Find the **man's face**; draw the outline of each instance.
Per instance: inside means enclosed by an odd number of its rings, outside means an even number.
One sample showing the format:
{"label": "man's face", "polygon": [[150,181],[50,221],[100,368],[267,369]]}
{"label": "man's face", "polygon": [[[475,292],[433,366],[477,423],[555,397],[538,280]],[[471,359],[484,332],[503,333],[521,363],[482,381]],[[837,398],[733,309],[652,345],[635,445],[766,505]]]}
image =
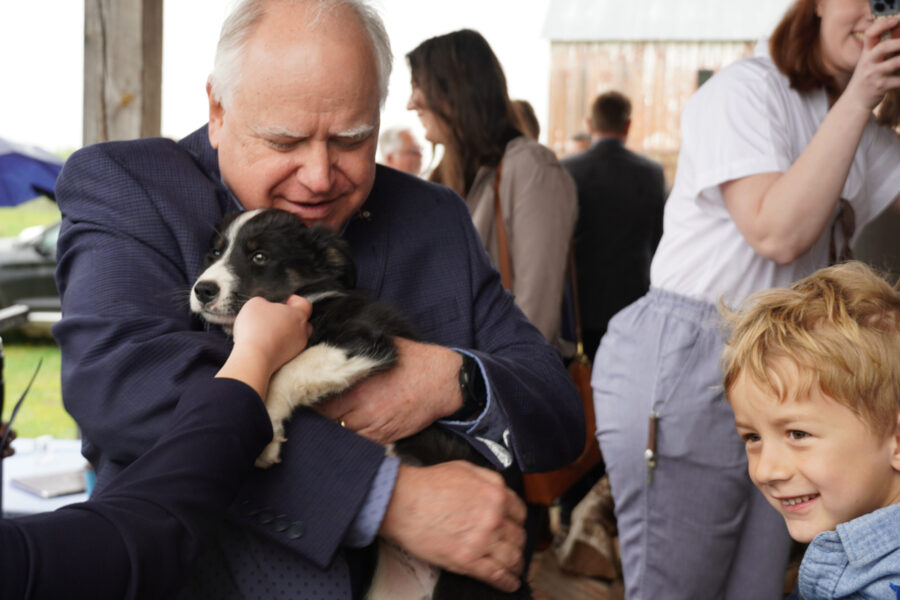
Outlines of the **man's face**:
{"label": "man's face", "polygon": [[370,191],[375,177],[375,154],[379,121],[379,98],[376,65],[369,39],[355,15],[346,7],[321,17],[313,28],[306,27],[305,5],[273,4],[251,35],[245,47],[241,73],[227,108],[210,98],[209,138],[217,152],[222,177],[245,209],[276,208],[297,214],[307,225],[321,223],[336,231],[362,206]]}
{"label": "man's face", "polygon": [[790,535],[799,542],[809,542],[819,533],[834,529],[839,524],[900,501],[900,467],[896,435],[878,436],[852,411],[825,395],[817,387],[806,397],[781,401],[742,373],[729,395],[739,434],[745,442],[751,479],[770,503],[785,519]]}
{"label": "man's face", "polygon": [[417,175],[421,172],[422,164],[422,149],[409,132],[403,131],[398,134],[402,142],[402,146],[400,150],[389,155],[385,163],[389,166],[412,174]]}

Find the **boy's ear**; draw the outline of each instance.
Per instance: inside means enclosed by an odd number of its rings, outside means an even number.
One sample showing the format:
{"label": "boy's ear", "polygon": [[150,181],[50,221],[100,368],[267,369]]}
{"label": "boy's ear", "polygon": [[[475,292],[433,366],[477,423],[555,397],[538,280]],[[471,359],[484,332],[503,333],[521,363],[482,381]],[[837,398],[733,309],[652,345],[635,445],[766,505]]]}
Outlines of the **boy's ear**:
{"label": "boy's ear", "polygon": [[896,425],[892,435],[893,445],[891,463],[894,470],[900,473],[900,412],[898,412]]}

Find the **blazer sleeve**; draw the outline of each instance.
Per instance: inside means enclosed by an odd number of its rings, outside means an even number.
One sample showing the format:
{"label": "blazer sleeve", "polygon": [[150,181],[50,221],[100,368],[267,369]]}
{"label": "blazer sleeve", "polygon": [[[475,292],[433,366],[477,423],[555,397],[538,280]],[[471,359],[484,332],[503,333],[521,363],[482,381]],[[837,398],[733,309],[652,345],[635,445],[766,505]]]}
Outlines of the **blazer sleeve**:
{"label": "blazer sleeve", "polygon": [[187,390],[176,410],[171,428],[149,451],[122,472],[115,482],[86,503],[71,505],[57,511],[18,519],[0,521],[0,575],[5,597],[45,599],[69,597],[114,598],[171,598],[188,572],[204,540],[235,495],[242,478],[250,472],[256,457],[271,437],[271,424],[258,394],[241,382],[228,379],[214,379]]}
{"label": "blazer sleeve", "polygon": [[[56,187],[63,220],[58,248],[57,282],[62,296],[63,318],[53,331],[62,349],[62,389],[65,406],[83,429],[85,454],[98,469],[98,489],[104,489],[116,472],[146,452],[171,424],[173,408],[184,389],[195,382],[208,380],[219,369],[230,349],[230,340],[216,328],[206,330],[189,312],[187,296],[216,222],[231,205],[219,182],[201,172],[188,154],[167,140],[143,140],[90,146],[69,157]],[[253,470],[228,514],[239,524],[285,546],[322,568],[329,564],[366,497],[383,458],[385,449],[303,408],[289,422],[281,464],[267,470]],[[279,532],[262,516],[272,513],[297,526]]]}
{"label": "blazer sleeve", "polygon": [[[454,241],[445,241],[433,260],[446,270],[453,261],[464,265],[467,280],[464,285],[458,278],[450,278],[446,295],[458,294],[460,303],[471,308],[471,315],[465,323],[465,329],[455,329],[450,322],[441,327],[436,342],[466,350],[478,358],[483,367],[489,394],[489,403],[485,414],[473,424],[444,424],[467,436],[472,444],[497,466],[509,466],[497,458],[503,454],[498,444],[511,453],[522,472],[540,472],[558,468],[574,460],[584,448],[584,412],[579,395],[564,366],[558,350],[550,345],[517,305],[513,296],[506,291],[472,223],[465,204],[447,189],[444,206],[452,208],[437,219],[441,222],[455,225]],[[416,255],[420,271],[426,271],[431,259],[424,246]],[[440,290],[441,282],[433,279],[429,285]]]}

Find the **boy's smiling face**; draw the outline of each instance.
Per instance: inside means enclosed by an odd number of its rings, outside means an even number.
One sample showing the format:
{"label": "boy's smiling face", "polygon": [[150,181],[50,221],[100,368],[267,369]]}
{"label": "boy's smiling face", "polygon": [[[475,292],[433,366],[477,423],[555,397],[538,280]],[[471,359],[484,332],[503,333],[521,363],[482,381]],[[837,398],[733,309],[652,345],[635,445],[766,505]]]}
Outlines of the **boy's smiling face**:
{"label": "boy's smiling face", "polygon": [[[816,386],[807,397],[780,400],[769,391],[757,384],[745,372],[740,375],[728,394],[739,434],[746,443],[750,477],[766,498],[785,519],[790,535],[799,542],[809,543],[818,533],[835,529],[836,525],[893,504],[900,502],[900,453],[897,427],[890,435],[878,436],[851,410],[825,395]],[[793,374],[785,383],[789,391],[798,372],[792,364],[779,372]]]}

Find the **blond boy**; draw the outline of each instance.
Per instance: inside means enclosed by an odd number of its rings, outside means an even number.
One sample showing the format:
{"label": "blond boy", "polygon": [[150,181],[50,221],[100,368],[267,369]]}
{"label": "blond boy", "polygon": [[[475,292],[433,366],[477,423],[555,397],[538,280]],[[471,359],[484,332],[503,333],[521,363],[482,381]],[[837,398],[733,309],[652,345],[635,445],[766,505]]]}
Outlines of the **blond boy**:
{"label": "blond boy", "polygon": [[797,542],[810,543],[801,565],[795,597],[805,600],[816,598],[900,598],[900,320],[900,293],[861,263],[853,262],[821,270],[787,289],[768,290],[752,296],[740,311],[726,315],[733,329],[724,354],[724,389],[734,411],[737,430],[746,443],[750,478],[776,510],[783,516],[790,534]]}

